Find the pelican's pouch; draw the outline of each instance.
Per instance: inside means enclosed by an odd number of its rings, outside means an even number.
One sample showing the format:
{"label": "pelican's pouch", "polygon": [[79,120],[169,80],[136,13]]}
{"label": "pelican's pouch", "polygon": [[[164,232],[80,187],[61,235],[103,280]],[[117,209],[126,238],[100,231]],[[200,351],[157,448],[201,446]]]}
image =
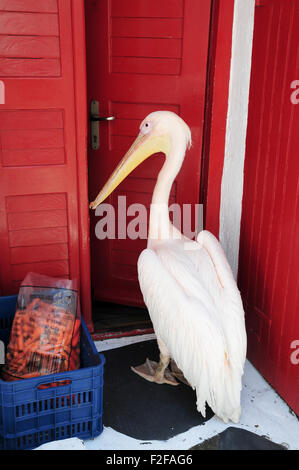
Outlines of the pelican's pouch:
{"label": "pelican's pouch", "polygon": [[25,278],[20,287],[15,315],[12,327],[4,366],[2,370],[2,380],[11,381],[73,370],[80,367],[80,330],[81,318],[78,299],[78,293],[73,281],[66,279],[57,279],[33,273],[29,273]]}

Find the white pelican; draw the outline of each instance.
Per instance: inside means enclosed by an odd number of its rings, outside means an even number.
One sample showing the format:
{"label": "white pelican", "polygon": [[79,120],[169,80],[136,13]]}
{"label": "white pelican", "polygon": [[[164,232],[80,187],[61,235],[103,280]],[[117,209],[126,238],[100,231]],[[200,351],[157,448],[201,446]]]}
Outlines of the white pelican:
{"label": "white pelican", "polygon": [[140,255],[138,262],[138,274],[141,290],[153,324],[160,352],[160,361],[158,365],[149,360],[143,365],[135,368],[135,372],[148,380],[158,383],[178,384],[167,367],[172,358],[191,386],[196,390],[198,411],[205,417],[206,401],[217,416],[225,422],[231,421],[238,423],[241,413],[240,398],[242,386],[241,382],[246,354],[246,336],[242,301],[228,262],[220,244],[209,231],[201,231],[193,242],[180,233],[169,221],[168,201],[172,184],[181,167],[187,147],[191,145],[191,132],[186,123],[176,114],[166,111],[158,111],[148,115],[141,124],[140,133],[96,198],[89,206],[94,209],[145,159],[158,152],[165,153],[165,162],[158,176],[152,199],[147,248]]}

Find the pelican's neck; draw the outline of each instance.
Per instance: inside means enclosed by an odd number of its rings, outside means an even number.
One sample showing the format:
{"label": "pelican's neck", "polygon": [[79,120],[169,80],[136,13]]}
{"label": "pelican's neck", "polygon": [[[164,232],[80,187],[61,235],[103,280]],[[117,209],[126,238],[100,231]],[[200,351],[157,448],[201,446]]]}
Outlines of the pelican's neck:
{"label": "pelican's neck", "polygon": [[149,233],[148,238],[148,246],[151,246],[155,240],[168,239],[173,238],[173,227],[169,218],[169,210],[168,208],[170,192],[174,181],[180,169],[185,153],[185,146],[181,145],[171,150],[169,155],[166,156],[164,165],[160,171],[153,193],[150,211]]}

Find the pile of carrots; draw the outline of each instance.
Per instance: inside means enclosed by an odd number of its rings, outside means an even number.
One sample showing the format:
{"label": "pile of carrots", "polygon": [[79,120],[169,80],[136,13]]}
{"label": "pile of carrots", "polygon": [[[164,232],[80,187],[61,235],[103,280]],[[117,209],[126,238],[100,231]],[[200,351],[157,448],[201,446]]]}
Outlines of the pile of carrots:
{"label": "pile of carrots", "polygon": [[12,327],[6,358],[5,364],[2,370],[2,379],[10,381],[28,378],[71,370],[74,370],[80,367],[80,317],[78,317],[72,312],[60,306],[52,304],[38,298],[33,298],[25,309],[17,309]]}

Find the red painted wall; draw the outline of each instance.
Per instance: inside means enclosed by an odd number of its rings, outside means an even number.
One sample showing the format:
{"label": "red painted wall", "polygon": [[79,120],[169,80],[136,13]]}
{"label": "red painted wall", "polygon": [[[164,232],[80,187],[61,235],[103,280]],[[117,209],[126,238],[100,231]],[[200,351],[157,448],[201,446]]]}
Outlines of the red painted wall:
{"label": "red painted wall", "polygon": [[292,362],[291,355],[294,350],[290,347],[293,341],[299,340],[299,278],[298,274],[299,254],[299,163],[298,155],[299,141],[299,106],[291,103],[291,82],[298,79],[299,3],[295,0],[261,0],[256,8],[246,152],[244,189],[239,262],[239,286],[243,295],[246,315],[248,338],[248,357],[293,409],[299,414],[299,364]]}
{"label": "red painted wall", "polygon": [[80,283],[83,314],[90,326],[89,236],[87,183],[85,53],[83,0],[72,2],[68,0],[0,0],[0,76],[5,85],[5,103],[0,105],[0,289],[2,295],[16,293],[20,283],[29,270],[52,276],[76,278]]}
{"label": "red painted wall", "polygon": [[202,191],[204,195],[205,217],[205,228],[218,237],[219,233],[219,218],[221,195],[221,184],[224,160],[225,148],[226,121],[228,106],[229,85],[231,54],[234,0],[215,0],[213,6],[213,14],[211,26],[211,36],[206,109],[205,124],[205,138],[203,163],[204,171],[202,181]]}

